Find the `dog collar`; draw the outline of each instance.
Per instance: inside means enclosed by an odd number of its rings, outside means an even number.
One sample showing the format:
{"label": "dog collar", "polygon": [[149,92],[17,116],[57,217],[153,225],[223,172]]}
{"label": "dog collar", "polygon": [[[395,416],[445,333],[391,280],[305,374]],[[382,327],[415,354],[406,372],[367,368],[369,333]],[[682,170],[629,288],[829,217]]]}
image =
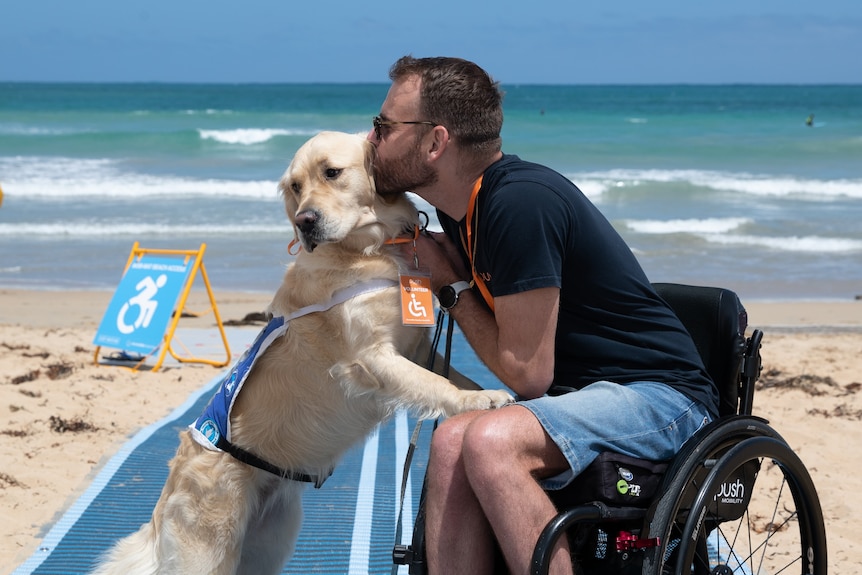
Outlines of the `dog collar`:
{"label": "dog collar", "polygon": [[[397,237],[384,241],[384,245],[395,245],[405,243],[415,242],[419,235],[420,229],[419,225],[414,225],[414,235],[410,238]],[[297,255],[302,250],[302,246],[298,238],[295,237],[289,242],[287,250],[290,255]]]}

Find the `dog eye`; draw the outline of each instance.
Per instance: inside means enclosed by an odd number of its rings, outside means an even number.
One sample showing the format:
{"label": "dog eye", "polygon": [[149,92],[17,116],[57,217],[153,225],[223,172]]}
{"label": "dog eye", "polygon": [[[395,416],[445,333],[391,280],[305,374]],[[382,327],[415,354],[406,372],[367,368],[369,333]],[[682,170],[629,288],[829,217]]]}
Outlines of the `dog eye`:
{"label": "dog eye", "polygon": [[343,169],[333,168],[327,168],[325,171],[325,177],[328,179],[334,179],[338,177],[341,173]]}
{"label": "dog eye", "polygon": [[296,194],[300,194],[301,189],[299,184],[296,182],[292,182],[290,185],[291,190]]}

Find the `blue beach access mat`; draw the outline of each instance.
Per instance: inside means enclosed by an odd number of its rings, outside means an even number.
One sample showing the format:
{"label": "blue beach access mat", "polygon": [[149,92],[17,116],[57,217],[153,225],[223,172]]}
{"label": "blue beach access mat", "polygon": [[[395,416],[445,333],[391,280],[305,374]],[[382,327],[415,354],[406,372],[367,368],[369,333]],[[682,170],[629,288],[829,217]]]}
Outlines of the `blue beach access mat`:
{"label": "blue beach access mat", "polygon": [[[304,520],[295,553],[283,570],[283,574],[390,574],[392,569],[391,554],[395,537],[404,462],[416,420],[400,412],[393,420],[383,425],[365,441],[348,452],[333,474],[320,489],[307,488],[304,497]],[[220,374],[164,419],[142,430],[129,440],[102,469],[85,492],[50,529],[33,555],[11,575],[76,575],[90,572],[100,555],[111,547],[115,541],[134,531],[149,520],[168,473],[167,462],[173,457],[179,442],[178,433],[195,420],[209,400],[221,378]],[[424,422],[410,471],[404,502],[402,542],[409,542],[421,490],[433,422]],[[486,387],[499,387],[499,383],[487,372],[456,332],[452,363],[464,374]],[[249,330],[247,345],[256,334]],[[398,573],[407,573],[407,566],[401,566]]]}

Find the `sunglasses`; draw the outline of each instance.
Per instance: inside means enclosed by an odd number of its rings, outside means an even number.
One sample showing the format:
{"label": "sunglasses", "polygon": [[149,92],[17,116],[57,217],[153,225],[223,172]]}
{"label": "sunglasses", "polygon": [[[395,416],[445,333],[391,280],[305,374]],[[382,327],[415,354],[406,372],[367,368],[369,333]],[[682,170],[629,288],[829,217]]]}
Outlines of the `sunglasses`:
{"label": "sunglasses", "polygon": [[372,120],[373,128],[375,132],[375,135],[378,140],[382,140],[382,128],[386,126],[390,126],[402,124],[411,125],[424,125],[435,126],[440,125],[433,122],[427,121],[394,121],[384,120],[379,116],[375,116]]}

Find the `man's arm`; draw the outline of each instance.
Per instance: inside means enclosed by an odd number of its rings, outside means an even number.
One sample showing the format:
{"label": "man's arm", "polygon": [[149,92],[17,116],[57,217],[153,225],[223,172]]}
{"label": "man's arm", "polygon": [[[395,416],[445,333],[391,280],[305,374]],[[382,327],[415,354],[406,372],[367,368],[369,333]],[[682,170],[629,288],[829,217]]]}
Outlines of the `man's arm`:
{"label": "man's arm", "polygon": [[553,381],[554,371],[554,351],[559,299],[559,290],[555,288],[544,288],[495,298],[495,314],[491,314],[480,302],[477,296],[471,292],[450,311],[476,353],[498,378],[514,391],[524,398],[538,397],[546,393]]}
{"label": "man's arm", "polygon": [[[553,380],[554,368],[554,351],[559,302],[559,288],[543,288],[495,298],[495,313],[491,314],[472,290],[462,292],[457,305],[450,311],[478,356],[497,377],[512,390],[526,398],[538,397],[546,393]],[[431,237],[420,237],[416,244],[420,265],[430,267],[432,274],[432,286],[436,293],[443,285],[470,278],[470,273],[459,266],[455,248],[442,233]]]}

